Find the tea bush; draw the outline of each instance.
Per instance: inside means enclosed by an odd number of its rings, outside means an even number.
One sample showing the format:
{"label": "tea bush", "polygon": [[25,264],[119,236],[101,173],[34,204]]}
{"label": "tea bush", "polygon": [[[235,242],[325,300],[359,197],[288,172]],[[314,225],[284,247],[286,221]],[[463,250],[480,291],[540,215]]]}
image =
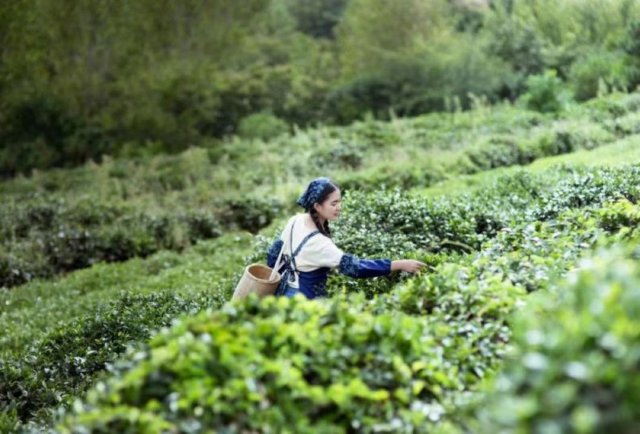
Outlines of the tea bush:
{"label": "tea bush", "polygon": [[227,227],[238,229],[243,229],[255,234],[261,229],[269,225],[276,216],[279,215],[282,209],[282,204],[278,201],[273,199],[261,198],[253,196],[245,196],[241,198],[234,198],[224,201],[223,208],[221,212],[221,218]]}
{"label": "tea bush", "polygon": [[130,344],[147,340],[155,330],[168,324],[180,314],[193,313],[208,307],[217,306],[217,299],[212,291],[204,291],[186,296],[174,294],[169,290],[145,295],[122,292],[116,299],[97,311],[60,326],[32,345],[25,354],[15,358],[8,357],[0,358],[0,412],[13,412],[17,418],[24,421],[39,416],[49,408],[61,404],[71,396],[78,395],[91,383],[96,374],[104,371],[107,363],[115,360]]}
{"label": "tea bush", "polygon": [[529,301],[530,307],[517,318],[514,325],[513,349],[506,361],[504,370],[496,380],[490,384],[489,394],[478,411],[479,422],[475,429],[485,432],[577,432],[586,433],[609,432],[631,433],[636,431],[640,405],[638,371],[640,365],[639,330],[638,316],[640,307],[637,289],[640,282],[639,253],[634,243],[628,247],[597,251],[593,256],[581,262],[565,281]]}
{"label": "tea bush", "polygon": [[0,328],[5,332],[0,335],[0,357],[24,358],[33,343],[41,340],[54,329],[63,328],[88,315],[101,310],[102,306],[119,298],[119,293],[114,288],[137,294],[146,294],[171,290],[177,294],[187,294],[211,291],[211,295],[219,305],[228,299],[242,271],[242,261],[250,249],[251,235],[247,233],[230,233],[214,240],[203,241],[181,253],[165,250],[144,259],[138,258],[124,262],[112,264],[104,263],[50,280],[36,280],[13,291],[0,291]]}
{"label": "tea bush", "polygon": [[[14,286],[32,279],[85,267],[103,260],[121,260],[165,249],[181,250],[199,240],[214,237],[226,230],[242,229],[255,233],[283,213],[293,185],[304,185],[313,174],[333,176],[344,190],[375,191],[381,187],[407,189],[430,186],[458,174],[473,173],[494,168],[528,163],[543,157],[603,146],[618,137],[632,135],[637,129],[638,96],[614,94],[551,116],[507,106],[481,107],[467,113],[439,113],[412,119],[392,118],[389,123],[368,119],[348,127],[324,127],[295,132],[292,136],[280,136],[264,142],[238,138],[208,142],[208,148],[191,148],[181,154],[120,160],[105,159],[100,165],[92,163],[76,169],[34,172],[32,178],[19,178],[0,185],[6,205],[0,212],[0,242],[4,245],[0,286]],[[477,215],[477,227],[493,230],[500,226],[489,213]],[[29,267],[30,258],[41,254],[45,245],[51,259]],[[60,238],[53,236],[52,228],[66,235]],[[194,215],[186,215],[183,209],[194,209]]]}
{"label": "tea bush", "polygon": [[362,144],[342,142],[338,142],[335,146],[329,149],[325,150],[324,149],[316,151],[311,157],[312,160],[317,161],[318,166],[328,169],[359,169],[362,165],[364,156],[366,152],[366,147]]}
{"label": "tea bush", "polygon": [[[84,404],[76,406],[77,411],[60,428],[61,432],[97,432],[165,429],[183,431],[210,429],[218,430],[291,432],[406,431],[429,425],[442,417],[448,394],[463,387],[463,377],[455,365],[447,362],[438,342],[454,333],[445,324],[433,325],[426,319],[391,312],[375,315],[361,310],[362,300],[312,302],[298,298],[268,298],[259,303],[253,298],[245,302],[230,304],[215,312],[202,313],[153,338],[148,349],[140,351],[121,364],[128,368],[90,393]],[[449,352],[462,360],[466,351],[457,349],[451,341]]]}
{"label": "tea bush", "polygon": [[103,203],[93,205],[84,200],[73,203],[56,200],[47,201],[40,199],[34,203],[19,204],[12,207],[14,214],[7,213],[2,217],[5,245],[0,250],[0,286],[11,287],[36,279],[88,267],[101,261],[113,262],[127,260],[134,257],[144,257],[163,249],[181,250],[197,241],[219,237],[223,231],[223,220],[227,229],[239,228],[255,231],[267,225],[279,211],[278,203],[255,199],[249,203],[239,201],[226,204],[227,208],[219,211],[214,206],[206,208],[175,209],[165,213],[138,212],[130,206]]}
{"label": "tea bush", "polygon": [[[635,204],[640,196],[640,166],[630,166],[623,169],[576,169],[558,167],[533,176],[523,171],[499,178],[477,193],[429,200],[404,194],[399,190],[381,190],[376,193],[348,192],[344,193],[343,214],[333,228],[333,240],[343,251],[365,258],[387,258],[394,259],[419,254],[431,265],[436,265],[453,252],[468,253],[479,250],[484,243],[494,238],[506,228],[512,228],[528,223],[551,221],[568,210],[600,206],[608,201],[625,198]],[[369,296],[388,291],[392,285],[402,279],[402,274],[370,279],[355,279],[340,275],[330,274],[329,284],[334,290],[363,291]],[[252,257],[253,261],[264,261],[267,245],[263,239]],[[516,243],[516,239],[504,241],[506,247]],[[523,264],[514,263],[510,267],[515,270]],[[538,256],[544,257],[548,251]]]}
{"label": "tea bush", "polygon": [[[528,288],[522,279],[512,279],[514,269],[546,287],[573,265],[580,254],[595,244],[600,235],[600,216],[637,215],[638,207],[629,203],[616,203],[598,209],[565,212],[555,221],[535,226],[528,224],[502,233],[477,255],[469,255],[435,265],[433,271],[406,281],[381,296],[368,301],[361,294],[308,303],[303,297],[255,299],[225,305],[220,311],[200,314],[155,337],[147,349],[131,353],[120,362],[115,376],[95,387],[62,425],[61,432],[107,432],[111,430],[175,429],[184,430],[207,426],[215,429],[341,432],[360,431],[429,432],[445,422],[454,427],[459,421],[455,410],[468,401],[467,392],[476,393],[480,381],[495,374],[511,340],[510,318]],[[618,225],[610,229],[620,231],[625,225]],[[538,267],[527,267],[525,259]],[[511,269],[514,260],[521,263]]]}
{"label": "tea bush", "polygon": [[[488,136],[467,149],[462,158],[467,158],[470,162],[470,167],[466,168],[466,173],[488,170],[499,167],[528,164],[539,158],[569,153],[581,149],[591,149],[608,144],[614,140],[615,136],[602,126],[596,123],[588,122],[572,122],[560,121],[553,124],[551,129],[546,128],[542,131],[535,131],[533,137],[519,137],[515,135],[506,135]],[[634,134],[629,131],[624,131],[624,134]],[[465,167],[464,162],[458,167]]]}
{"label": "tea bush", "polygon": [[376,191],[381,188],[397,188],[408,189],[421,186],[426,187],[434,184],[439,181],[446,179],[443,169],[436,166],[433,162],[425,161],[415,165],[415,162],[408,163],[386,164],[380,166],[376,166],[370,169],[366,169],[340,174],[336,179],[341,188],[345,190],[356,190],[368,192]]}
{"label": "tea bush", "polygon": [[602,98],[593,99],[579,106],[591,113],[591,118],[595,120],[602,120],[602,117],[609,118],[613,118],[620,117],[627,114],[638,111],[640,108],[640,94],[636,93],[625,94],[625,93],[617,92]]}
{"label": "tea bush", "polygon": [[[332,276],[334,299],[327,302],[344,303],[337,294],[342,289],[364,291],[360,299],[353,299],[362,311],[377,315],[396,315],[401,312],[412,317],[429,319],[429,336],[436,336],[443,364],[454,369],[453,380],[459,385],[428,404],[435,412],[435,421],[451,421],[457,408],[467,399],[462,391],[474,390],[478,382],[497,368],[510,336],[508,317],[524,293],[545,288],[569,269],[582,252],[593,247],[601,235],[632,238],[639,208],[628,200],[602,206],[604,202],[622,193],[637,200],[637,168],[633,166],[624,170],[596,169],[577,171],[559,168],[535,177],[524,172],[498,179],[493,185],[463,204],[454,197],[431,202],[405,196],[396,191],[378,195],[361,194],[362,201],[348,195],[344,206],[363,206],[365,210],[350,214],[356,218],[352,222],[378,222],[380,236],[388,236],[389,246],[395,246],[397,254],[411,254],[430,263],[430,273],[407,280],[401,273],[389,278],[359,280],[367,285],[351,288],[338,276]],[[424,240],[414,226],[426,218],[439,223],[457,221],[455,214],[460,208],[470,216],[479,211],[485,225],[491,216],[508,226],[478,232],[478,226],[467,226],[466,234],[478,236],[477,247],[468,246],[456,253],[455,245],[446,246],[433,237],[430,251],[418,245],[402,250],[417,240]],[[81,390],[92,381],[93,376],[87,373],[88,382],[82,386],[44,383],[33,387],[31,397],[52,392],[67,397],[71,386]],[[370,249],[378,245],[354,234],[342,221],[334,233],[360,249]],[[535,207],[552,200],[560,200],[556,213],[545,215],[546,221],[532,222]],[[569,188],[577,189],[585,195],[582,201],[563,203],[561,192]],[[67,354],[85,354],[86,346],[82,337],[65,348]],[[400,410],[401,428],[409,430],[416,419],[411,411]],[[64,363],[60,371],[68,374],[79,367],[68,359],[60,358]],[[124,417],[118,408],[115,412],[101,410],[99,418]],[[57,403],[42,399],[42,411]],[[94,364],[89,370],[100,371],[100,366]],[[373,294],[381,295],[368,301],[364,299]],[[33,413],[26,413],[21,416],[29,420]],[[338,427],[343,419],[332,418]],[[50,384],[50,389],[42,389],[42,384]],[[468,248],[478,250],[470,254]],[[510,196],[502,197],[508,191]]]}
{"label": "tea bush", "polygon": [[637,112],[634,112],[618,117],[611,121],[609,121],[607,125],[611,130],[620,135],[627,135],[636,134],[640,133],[640,116]]}

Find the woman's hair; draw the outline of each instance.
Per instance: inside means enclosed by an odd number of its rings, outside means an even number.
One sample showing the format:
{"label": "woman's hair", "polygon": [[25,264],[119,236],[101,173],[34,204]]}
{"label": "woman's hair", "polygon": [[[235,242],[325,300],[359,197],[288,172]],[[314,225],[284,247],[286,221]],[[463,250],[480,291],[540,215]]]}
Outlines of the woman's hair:
{"label": "woman's hair", "polygon": [[[331,231],[329,225],[328,220],[325,220],[324,225],[320,224],[319,217],[318,213],[313,205],[312,205],[309,211],[309,213],[313,221],[320,232],[321,233],[331,238]],[[327,199],[330,194],[339,189],[339,187],[334,183],[332,182],[327,185],[318,199],[314,204],[317,203],[321,204]]]}

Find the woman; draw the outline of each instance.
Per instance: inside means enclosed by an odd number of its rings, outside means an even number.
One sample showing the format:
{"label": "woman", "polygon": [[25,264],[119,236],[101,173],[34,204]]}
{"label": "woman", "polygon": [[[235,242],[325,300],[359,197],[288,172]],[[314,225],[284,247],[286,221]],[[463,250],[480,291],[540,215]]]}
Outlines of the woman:
{"label": "woman", "polygon": [[345,253],[332,242],[329,221],[334,221],[339,217],[341,209],[341,191],[330,179],[322,177],[312,181],[296,203],[307,211],[291,218],[280,236],[269,248],[267,263],[270,267],[274,267],[283,246],[282,259],[279,263],[278,270],[283,276],[283,280],[276,294],[290,297],[299,292],[303,294],[309,299],[326,296],[326,282],[330,269],[337,268],[342,274],[359,278],[385,276],[396,270],[415,273],[427,265],[417,260],[362,259]]}

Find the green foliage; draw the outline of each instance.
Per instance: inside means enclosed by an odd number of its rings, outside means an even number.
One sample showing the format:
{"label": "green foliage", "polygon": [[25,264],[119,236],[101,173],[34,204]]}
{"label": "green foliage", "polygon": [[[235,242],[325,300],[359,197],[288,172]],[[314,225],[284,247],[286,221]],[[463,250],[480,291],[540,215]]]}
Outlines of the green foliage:
{"label": "green foliage", "polygon": [[[560,161],[596,164],[603,162],[632,163],[637,150],[639,95],[611,94],[552,115],[485,104],[486,98],[472,96],[476,108],[463,113],[450,104],[451,112],[401,120],[390,113],[390,123],[369,118],[346,128],[323,127],[265,140],[207,140],[207,149],[194,147],[180,154],[105,161],[77,169],[40,172],[0,184],[0,277],[13,285],[32,280],[29,284],[0,293],[0,358],[12,396],[1,400],[0,431],[20,428],[43,432],[60,403],[68,413],[71,402],[93,384],[100,401],[78,404],[64,430],[81,430],[75,421],[86,422],[95,432],[188,429],[214,420],[233,430],[246,421],[237,414],[257,414],[254,419],[286,431],[326,430],[331,431],[436,431],[458,426],[461,406],[478,393],[478,383],[498,370],[511,335],[511,313],[530,292],[547,292],[592,246],[638,240],[639,167],[628,163],[622,169],[558,167],[542,170]],[[316,175],[331,175],[343,188],[345,214],[332,228],[337,245],[361,257],[418,258],[429,265],[421,275],[398,273],[378,279],[351,279],[333,273],[328,284],[333,298],[304,314],[303,300],[275,301],[269,308],[226,305],[224,312],[201,317],[171,334],[154,350],[141,346],[159,323],[205,305],[217,308],[228,299],[244,263],[264,260],[265,242],[251,248],[251,236],[268,225],[277,226],[294,205],[301,184]],[[197,96],[210,71],[191,88],[187,74],[166,71],[163,78],[172,109],[201,103]],[[410,189],[482,170],[484,175],[453,180],[476,190],[427,200]],[[260,72],[246,94],[255,106],[239,104],[238,116],[246,116],[255,107],[278,107]],[[300,69],[279,68],[287,56],[275,45],[256,70],[290,71],[267,83],[298,83]],[[241,361],[273,359],[323,378],[274,377],[277,367],[267,372]],[[272,341],[260,348],[243,339],[278,338],[283,321],[294,344]],[[211,326],[220,338],[201,347],[193,330]],[[409,374],[393,356],[433,363]],[[107,367],[124,390],[94,384]],[[143,362],[132,353],[111,367],[127,345],[137,343]],[[387,321],[398,329],[363,342],[362,336],[386,328]],[[190,356],[221,369],[193,371]],[[255,391],[263,401],[251,401],[252,396],[249,370],[260,377]],[[530,171],[490,169],[535,162]],[[269,20],[270,36],[293,31],[274,27]],[[310,357],[296,344],[318,348]],[[262,330],[253,329],[256,315],[264,321]],[[328,321],[327,336],[314,332]],[[196,131],[185,117],[185,135]],[[416,333],[396,339],[405,329]],[[56,276],[81,266],[88,269]],[[341,292],[360,292],[344,299]],[[214,392],[224,396],[207,402]],[[202,95],[216,100],[218,92]],[[286,110],[296,111],[298,99]],[[175,399],[176,387],[185,392]],[[535,161],[564,153],[563,157]],[[127,260],[117,264],[95,262]]]}
{"label": "green foliage", "polygon": [[147,340],[155,330],[167,325],[179,314],[198,311],[215,305],[215,298],[211,290],[182,297],[167,291],[146,295],[123,293],[115,301],[93,313],[84,316],[51,332],[40,341],[33,344],[24,356],[16,359],[0,359],[0,411],[6,412],[15,410],[19,419],[26,420],[42,414],[42,410],[62,404],[71,396],[79,394],[90,384],[97,373],[104,371],[107,363],[112,362],[124,351],[129,343]]}
{"label": "green foliage", "polygon": [[190,243],[195,244],[198,240],[215,238],[222,235],[222,229],[220,223],[211,213],[204,210],[195,210],[187,213],[184,218],[187,223],[189,234]]}
{"label": "green foliage", "polygon": [[[200,139],[202,134],[211,134],[212,126],[220,112],[215,88],[206,83],[210,77],[200,71],[222,70],[218,64],[231,52],[230,47],[242,40],[247,25],[255,21],[268,3],[262,0],[254,0],[240,4],[226,0],[217,0],[206,4],[191,2],[179,5],[168,2],[143,1],[126,7],[113,8],[88,2],[65,2],[61,5],[46,1],[33,8],[21,3],[3,7],[0,14],[8,25],[3,33],[8,50],[3,51],[2,98],[1,118],[3,123],[0,167],[4,176],[39,168],[82,164],[88,159],[99,159],[103,153],[115,154],[121,150],[124,142],[135,143],[135,147],[147,146],[146,141],[160,143],[152,152],[182,150]],[[204,63],[206,68],[192,67],[207,53],[215,52],[217,58]]]}
{"label": "green foliage", "polygon": [[[435,265],[433,271],[405,282],[380,297],[367,302],[362,296],[336,297],[330,300],[309,302],[301,297],[254,299],[228,304],[218,311],[199,314],[154,337],[147,349],[132,351],[118,363],[113,377],[95,387],[58,428],[64,432],[104,432],[112,429],[133,430],[156,425],[180,430],[187,426],[253,429],[260,427],[290,432],[346,432],[353,429],[365,432],[383,429],[411,432],[428,431],[447,421],[457,423],[457,416],[451,411],[466,402],[465,392],[474,391],[482,379],[491,378],[504,354],[511,334],[509,326],[511,315],[526,289],[543,289],[571,267],[581,253],[597,242],[601,217],[617,215],[638,216],[638,205],[619,203],[599,209],[571,211],[546,224],[523,224],[501,234],[485,246],[480,254],[466,257],[448,257],[448,261]],[[635,220],[619,220],[623,225],[604,225],[616,232],[628,224],[635,225]],[[564,324],[559,333],[573,328]]]}
{"label": "green foliage", "polygon": [[599,225],[606,230],[611,232],[620,231],[620,235],[624,237],[631,237],[633,232],[639,227],[640,217],[638,206],[631,202],[625,199],[621,199],[613,204],[612,206],[600,210],[598,214],[599,220]]}
{"label": "green foliage", "polygon": [[487,17],[484,32],[488,33],[488,52],[494,54],[509,64],[514,75],[503,81],[507,97],[513,98],[524,91],[526,78],[530,75],[539,74],[543,72],[545,66],[544,45],[541,34],[535,32],[532,27],[519,20],[515,19],[498,2],[495,12]]}
{"label": "green foliage", "polygon": [[[177,153],[194,146],[209,147],[216,162],[220,151],[209,146],[231,135],[267,139],[295,128],[323,123],[347,124],[369,116],[383,120],[441,110],[462,110],[508,98],[511,102],[524,95],[534,109],[556,113],[563,102],[552,80],[536,78],[527,85],[527,80],[553,68],[581,100],[615,89],[633,89],[640,81],[634,25],[640,18],[640,6],[631,0],[611,0],[604,8],[599,0],[562,3],[547,1],[448,2],[443,0],[400,0],[393,2],[377,0],[253,0],[240,3],[229,0],[180,3],[145,0],[115,9],[88,1],[43,0],[32,8],[22,0],[0,5],[0,43],[4,69],[0,73],[0,173],[3,178],[54,167],[70,167],[103,160],[105,156],[147,158],[158,154]],[[186,190],[189,182],[168,172],[162,186],[170,190]]]}
{"label": "green foliage", "polygon": [[601,98],[600,98],[589,101],[582,106],[593,113],[593,117],[617,118],[626,115],[631,114],[640,108],[640,94],[634,93],[630,94],[618,93],[614,93]]}
{"label": "green foliage", "polygon": [[571,68],[568,79],[570,85],[572,85],[575,99],[581,101],[593,98],[600,94],[612,91],[625,91],[629,89],[631,74],[626,57],[618,53],[613,53],[605,51],[597,51],[586,54],[574,62]]}
{"label": "green foliage", "polygon": [[258,139],[267,140],[275,137],[279,135],[287,133],[289,129],[287,124],[282,120],[268,113],[256,113],[241,119],[238,125],[238,135],[243,138],[252,139]]}
{"label": "green foliage", "polygon": [[636,113],[631,113],[618,117],[609,123],[609,127],[615,132],[619,134],[625,135],[632,134],[636,134],[640,133],[640,116]]}
{"label": "green foliage", "polygon": [[[225,306],[217,312],[205,313],[181,323],[170,332],[159,334],[151,341],[150,348],[138,354],[135,361],[122,363],[130,370],[109,381],[102,389],[91,392],[87,400],[60,428],[62,432],[101,432],[116,428],[126,431],[155,424],[183,430],[190,426],[205,426],[219,430],[232,429],[251,430],[268,428],[284,432],[345,432],[349,429],[368,432],[378,429],[405,431],[441,419],[444,409],[440,402],[450,392],[460,388],[464,377],[455,366],[443,363],[444,356],[437,343],[454,332],[444,325],[432,330],[428,320],[390,312],[373,315],[361,309],[362,300],[355,299],[329,303],[310,302],[302,299],[270,298],[259,303],[254,299]],[[460,358],[464,354],[452,342],[448,352]],[[134,408],[140,408],[139,416],[127,421],[126,416]],[[280,333],[272,334],[276,326]]]}
{"label": "green foliage", "polygon": [[471,166],[467,172],[472,172],[478,170],[489,170],[494,168],[518,164],[523,165],[530,163],[537,157],[534,147],[527,144],[512,136],[495,136],[486,138],[486,141],[478,143],[465,152],[465,157],[468,158]]}
{"label": "green foliage", "polygon": [[529,301],[530,307],[517,318],[514,327],[514,349],[507,359],[503,373],[491,385],[491,393],[478,412],[481,422],[480,431],[513,430],[537,433],[546,432],[634,432],[637,423],[639,403],[637,379],[638,355],[638,306],[637,288],[640,277],[640,269],[637,264],[638,251],[630,247],[597,252],[594,256],[581,262],[565,282]]}
{"label": "green foliage", "polygon": [[92,312],[99,310],[100,306],[117,297],[118,292],[113,289],[126,288],[130,293],[145,294],[171,289],[176,293],[187,294],[211,290],[220,303],[228,298],[242,269],[239,265],[250,251],[251,233],[242,232],[226,234],[213,240],[205,240],[180,253],[164,250],[144,259],[138,258],[119,263],[103,263],[49,280],[37,279],[11,291],[0,291],[0,303],[3,307],[0,325],[5,332],[0,337],[0,354],[13,354],[20,357],[31,344],[50,332],[52,327],[69,323]]}
{"label": "green foliage", "polygon": [[264,142],[238,139],[211,143],[209,149],[193,148],[180,154],[128,160],[106,160],[100,165],[89,165],[72,171],[54,170],[0,186],[11,197],[0,213],[0,237],[3,247],[0,251],[0,275],[4,286],[14,286],[33,279],[89,266],[100,261],[120,261],[166,249],[180,250],[200,240],[215,237],[227,229],[243,229],[255,233],[282,214],[284,202],[293,206],[293,186],[306,182],[314,174],[333,177],[346,190],[374,191],[381,187],[406,189],[431,186],[458,174],[470,174],[495,168],[529,163],[544,157],[599,147],[639,131],[637,95],[614,94],[564,113],[557,119],[509,107],[497,108],[477,107],[473,112],[431,115],[413,119],[395,119],[387,123],[370,119],[345,128],[329,128],[301,131]]}
{"label": "green foliage", "polygon": [[562,82],[557,76],[557,72],[553,70],[547,70],[544,74],[528,76],[526,83],[527,91],[522,97],[522,100],[528,108],[542,112],[558,112],[563,108],[567,101],[567,96],[566,92],[562,87]]}
{"label": "green foliage", "polygon": [[341,19],[348,1],[344,0],[290,0],[287,4],[290,13],[295,17],[298,29],[302,32],[311,36],[321,38],[334,38],[334,29]]}
{"label": "green foliage", "polygon": [[[417,254],[426,256],[426,262],[435,267],[453,253],[469,253],[487,248],[486,243],[495,238],[506,236],[502,232],[513,226],[552,220],[572,209],[599,206],[608,201],[623,197],[635,203],[638,199],[637,183],[640,173],[637,166],[621,170],[602,169],[589,171],[554,169],[533,178],[522,172],[500,178],[476,194],[461,194],[454,197],[428,201],[414,197],[408,197],[399,190],[386,191],[382,190],[375,193],[349,192],[344,194],[344,214],[333,228],[333,239],[346,252],[362,257],[395,259]],[[397,274],[388,277],[369,279],[355,279],[340,275],[331,275],[329,282],[330,291],[362,291],[370,298],[377,294],[389,292],[393,285],[407,277]],[[535,254],[540,258],[554,258],[553,249],[569,251],[573,249],[567,245],[554,246]],[[517,276],[516,270],[524,264],[519,261],[507,262],[505,276]],[[514,238],[500,241],[506,246],[526,244],[522,239]],[[553,238],[559,236],[546,233],[539,238]],[[529,282],[525,286],[529,291],[537,286]],[[514,283],[530,279],[514,277]],[[495,264],[501,261],[494,257]]]}
{"label": "green foliage", "polygon": [[327,149],[321,149],[315,152],[311,157],[318,165],[326,170],[337,169],[346,169],[355,170],[361,168],[366,152],[366,146],[358,143],[348,142],[350,143],[338,142],[333,148]]}
{"label": "green foliage", "polygon": [[237,198],[233,198],[225,201],[222,216],[229,226],[246,230],[255,234],[261,229],[269,225],[272,221],[282,210],[282,205],[279,201],[266,199],[257,197],[246,196],[241,199]]}
{"label": "green foliage", "polygon": [[640,21],[635,21],[629,24],[627,32],[627,38],[624,42],[624,51],[633,56],[640,57]]}
{"label": "green foliage", "polygon": [[[2,149],[0,164],[0,172],[5,176],[27,171],[33,168],[46,168],[64,165],[67,147],[65,141],[78,130],[80,121],[74,116],[64,102],[52,95],[29,94],[14,103],[10,110],[3,113],[5,128],[0,129],[0,140],[4,143],[13,143],[10,153],[8,148]],[[100,155],[97,153],[90,156]]]}
{"label": "green foliage", "polygon": [[371,112],[378,118],[387,118],[389,110],[395,100],[395,96],[399,90],[397,83],[390,83],[382,78],[374,77],[360,77],[352,81],[336,87],[328,96],[326,101],[324,110],[331,122],[342,124],[348,124],[362,117],[363,113],[367,112]]}
{"label": "green foliage", "polygon": [[183,223],[176,217],[158,217],[135,213],[119,205],[111,204],[90,207],[88,203],[81,200],[74,204],[55,200],[49,201],[36,197],[34,201],[12,207],[13,215],[6,217],[6,250],[0,253],[0,286],[8,287],[18,285],[37,277],[45,277],[58,273],[84,268],[101,261],[123,261],[137,256],[145,257],[163,248],[179,249],[184,247],[184,242],[173,231],[173,227],[180,224],[187,226],[192,240],[215,237],[220,234],[217,223],[211,219],[203,226],[192,218]]}

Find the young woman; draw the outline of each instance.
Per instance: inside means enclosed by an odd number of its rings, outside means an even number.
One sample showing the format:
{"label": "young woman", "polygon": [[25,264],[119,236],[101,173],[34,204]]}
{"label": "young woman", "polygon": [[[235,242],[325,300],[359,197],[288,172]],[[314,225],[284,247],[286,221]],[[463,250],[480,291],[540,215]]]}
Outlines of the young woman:
{"label": "young woman", "polygon": [[276,294],[290,297],[299,292],[310,299],[326,296],[326,283],[329,271],[334,268],[348,276],[362,278],[389,275],[392,271],[399,270],[416,273],[426,265],[418,260],[362,259],[344,252],[336,246],[331,238],[329,222],[338,219],[341,211],[341,191],[330,179],[322,177],[313,180],[296,202],[307,211],[296,215],[289,220],[280,236],[269,248],[267,263],[272,268],[276,266],[276,261],[283,246],[284,248],[278,269],[284,278]]}

